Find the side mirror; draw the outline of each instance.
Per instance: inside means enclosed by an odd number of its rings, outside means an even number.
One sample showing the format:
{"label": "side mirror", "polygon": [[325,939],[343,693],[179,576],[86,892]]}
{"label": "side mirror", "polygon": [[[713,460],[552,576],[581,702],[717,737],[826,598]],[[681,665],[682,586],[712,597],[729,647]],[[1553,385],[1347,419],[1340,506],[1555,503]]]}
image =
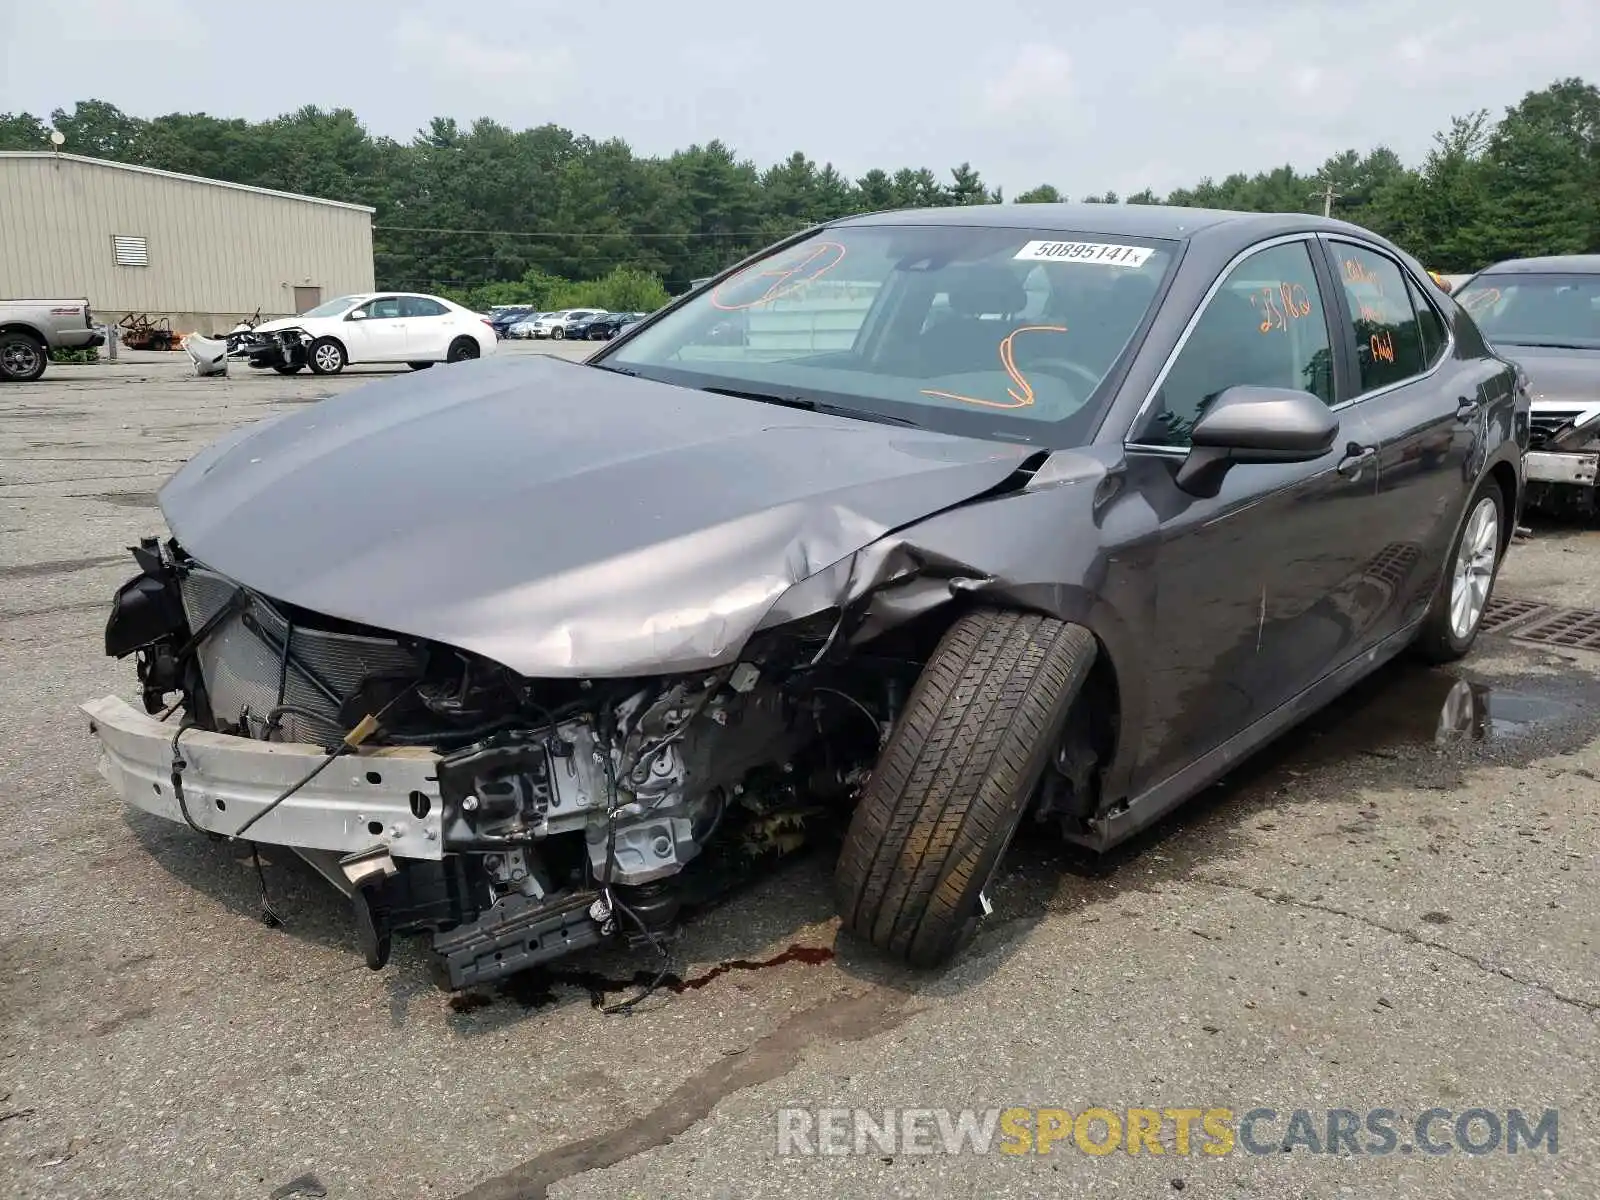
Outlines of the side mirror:
{"label": "side mirror", "polygon": [[365,319],[368,315],[367,311],[363,309],[357,309],[348,314],[346,320],[358,320]]}
{"label": "side mirror", "polygon": [[1290,463],[1316,460],[1332,450],[1340,426],[1337,416],[1317,396],[1295,389],[1235,386],[1218,394],[1191,430],[1191,449],[1174,480],[1180,488],[1200,497],[1216,496],[1224,476],[1234,463]]}

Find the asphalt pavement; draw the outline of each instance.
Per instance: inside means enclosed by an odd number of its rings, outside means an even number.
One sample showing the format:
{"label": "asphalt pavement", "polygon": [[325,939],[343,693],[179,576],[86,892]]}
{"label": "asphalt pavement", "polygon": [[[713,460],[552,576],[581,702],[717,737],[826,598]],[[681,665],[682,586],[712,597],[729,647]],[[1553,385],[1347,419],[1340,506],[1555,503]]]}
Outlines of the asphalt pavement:
{"label": "asphalt pavement", "polygon": [[[696,920],[676,947],[670,983],[627,1017],[602,1014],[591,1001],[626,996],[649,957],[592,953],[508,984],[451,998],[435,989],[410,943],[381,974],[363,966],[343,900],[291,855],[262,856],[281,929],[265,925],[249,855],[122,807],[99,776],[80,701],[135,690],[131,667],[104,657],[100,639],[111,593],[131,572],[126,546],[161,528],[155,490],[187,457],[235,425],[374,381],[379,368],[340,376],[194,378],[183,356],[137,355],[104,366],[56,367],[38,384],[0,388],[0,744],[7,851],[0,859],[0,1197],[761,1197],[1063,1195],[1225,1197],[1583,1197],[1600,1195],[1600,681],[1596,654],[1493,632],[1454,670],[1392,666],[1109,860],[1090,860],[1043,839],[1020,846],[979,940],[951,970],[929,977],[890,969],[836,931],[823,856],[803,858]],[[1509,554],[1499,594],[1600,610],[1600,532],[1539,523]],[[1266,1153],[1181,1151],[1169,1117],[1152,1144],[1098,1154],[1110,1124],[1076,1125],[1092,1106],[1131,1126],[1130,1110],[1274,1110],[1255,1127]],[[1410,1136],[1417,1113],[1450,1110],[1434,1129],[1447,1142],[1461,1112],[1558,1114],[1558,1146],[1433,1153]],[[1049,1153],[949,1152],[900,1135],[966,1110],[1057,1132]],[[1279,1148],[1300,1108],[1327,1150],[1327,1110],[1395,1110],[1402,1130],[1392,1153],[1319,1153]],[[859,1108],[878,1135],[856,1138]]]}

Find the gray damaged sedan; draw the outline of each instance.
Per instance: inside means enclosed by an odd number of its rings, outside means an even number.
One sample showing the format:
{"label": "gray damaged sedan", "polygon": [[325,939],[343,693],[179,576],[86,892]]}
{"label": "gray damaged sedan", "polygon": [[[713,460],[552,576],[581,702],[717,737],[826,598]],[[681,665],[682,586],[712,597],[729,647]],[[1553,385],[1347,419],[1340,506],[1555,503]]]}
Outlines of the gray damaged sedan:
{"label": "gray damaged sedan", "polygon": [[396,934],[425,935],[442,986],[463,988],[614,938],[661,949],[688,909],[830,829],[843,831],[835,897],[845,927],[895,959],[931,967],[959,952],[980,922],[1009,843],[1048,834],[1104,850],[1154,820],[1401,651],[1454,660],[1472,647],[1522,501],[1530,403],[1522,379],[1410,256],[1360,228],[1320,218],[1143,207],[1027,205],[880,213],[818,227],[755,256],[630,329],[586,363],[504,358],[373,384],[232,434],[184,465],[159,496],[171,536],[143,542],[105,630],[106,653],[136,662],[143,712],[113,696],[85,704],[107,778],[129,804],[209,835],[295,849],[349,896],[369,965],[382,967]]}

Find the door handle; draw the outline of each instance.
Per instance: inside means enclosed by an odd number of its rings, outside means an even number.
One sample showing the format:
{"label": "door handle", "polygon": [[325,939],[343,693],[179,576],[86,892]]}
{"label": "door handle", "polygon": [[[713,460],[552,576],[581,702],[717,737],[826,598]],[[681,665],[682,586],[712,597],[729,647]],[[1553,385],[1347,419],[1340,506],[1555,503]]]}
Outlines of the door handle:
{"label": "door handle", "polygon": [[1463,396],[1458,399],[1456,410],[1456,420],[1465,423],[1473,420],[1482,402],[1478,397]]}
{"label": "door handle", "polygon": [[1378,450],[1377,446],[1363,446],[1351,442],[1346,449],[1346,455],[1337,465],[1336,469],[1341,476],[1352,478],[1358,477],[1363,468],[1377,456]]}

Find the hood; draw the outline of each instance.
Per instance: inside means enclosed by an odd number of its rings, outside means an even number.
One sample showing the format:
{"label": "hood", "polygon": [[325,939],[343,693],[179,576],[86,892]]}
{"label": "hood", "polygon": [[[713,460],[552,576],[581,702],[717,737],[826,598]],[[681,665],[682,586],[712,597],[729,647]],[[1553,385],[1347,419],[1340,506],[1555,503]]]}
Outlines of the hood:
{"label": "hood", "polygon": [[269,333],[303,327],[307,320],[315,321],[321,318],[307,318],[297,316],[293,317],[281,318],[262,322],[255,327],[254,332],[261,333]]}
{"label": "hood", "polygon": [[261,593],[319,613],[469,649],[529,676],[631,675],[687,670],[730,662],[779,596],[795,584],[899,527],[988,490],[1007,478],[1033,448],[826,416],[696,391],[543,357],[483,359],[369,385],[231,434],[180,468],[159,497],[176,540],[196,559]]}
{"label": "hood", "polygon": [[1600,404],[1600,350],[1572,349],[1499,344],[1495,348],[1497,353],[1517,363],[1529,377],[1531,399],[1536,404],[1586,407]]}

